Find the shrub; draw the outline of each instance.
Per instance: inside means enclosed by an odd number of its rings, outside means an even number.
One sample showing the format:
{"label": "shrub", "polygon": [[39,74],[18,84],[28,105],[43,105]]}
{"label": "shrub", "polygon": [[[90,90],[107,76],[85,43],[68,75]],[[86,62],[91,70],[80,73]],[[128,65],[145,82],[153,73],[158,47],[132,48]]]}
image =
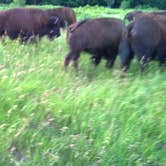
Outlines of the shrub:
{"label": "shrub", "polygon": [[12,0],[14,1],[10,4],[13,6],[24,6],[26,4],[26,0]]}
{"label": "shrub", "polygon": [[123,0],[120,6],[120,8],[125,9],[130,8],[131,7],[130,2],[125,0],[124,2]]}

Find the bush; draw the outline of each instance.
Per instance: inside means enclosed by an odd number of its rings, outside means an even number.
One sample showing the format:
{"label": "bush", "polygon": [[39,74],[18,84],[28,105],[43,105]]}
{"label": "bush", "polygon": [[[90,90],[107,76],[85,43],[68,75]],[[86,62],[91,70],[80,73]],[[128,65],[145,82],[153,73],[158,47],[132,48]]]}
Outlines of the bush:
{"label": "bush", "polygon": [[12,2],[12,0],[0,0],[0,3],[6,3],[7,4]]}
{"label": "bush", "polygon": [[125,9],[132,7],[131,6],[129,1],[122,1],[121,6],[120,4],[120,8]]}
{"label": "bush", "polygon": [[136,9],[142,9],[145,10],[143,9],[154,10],[158,10],[158,8],[157,7],[153,7],[149,5],[139,5],[134,8]]}
{"label": "bush", "polygon": [[10,4],[13,6],[24,6],[26,4],[26,0],[12,0],[14,1]]}

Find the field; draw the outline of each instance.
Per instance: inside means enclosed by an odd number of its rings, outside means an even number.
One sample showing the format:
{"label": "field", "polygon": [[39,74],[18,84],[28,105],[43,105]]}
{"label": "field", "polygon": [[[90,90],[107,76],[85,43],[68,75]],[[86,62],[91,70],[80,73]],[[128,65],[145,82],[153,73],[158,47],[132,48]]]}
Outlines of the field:
{"label": "field", "polygon": [[[112,70],[106,69],[104,60],[96,69],[91,63],[88,54],[82,53],[79,62],[79,69],[77,73],[70,65],[67,71],[63,71],[63,60],[68,51],[67,45],[65,39],[66,31],[62,29],[62,36],[53,41],[49,41],[45,38],[35,44],[30,44],[20,45],[18,41],[10,41],[8,38],[4,43],[0,43],[0,84],[0,166],[11,166],[15,165],[24,166],[164,166],[166,162],[166,72],[161,70],[156,62],[151,63],[146,72],[142,75],[139,74],[136,60],[132,62],[131,68],[124,79],[119,79],[119,58]],[[74,9],[76,12],[79,20],[90,17],[115,17],[122,18],[130,10],[111,9],[99,7],[91,7],[87,6]],[[42,8],[48,8],[54,6],[42,6]],[[6,6],[0,8],[8,8]]]}

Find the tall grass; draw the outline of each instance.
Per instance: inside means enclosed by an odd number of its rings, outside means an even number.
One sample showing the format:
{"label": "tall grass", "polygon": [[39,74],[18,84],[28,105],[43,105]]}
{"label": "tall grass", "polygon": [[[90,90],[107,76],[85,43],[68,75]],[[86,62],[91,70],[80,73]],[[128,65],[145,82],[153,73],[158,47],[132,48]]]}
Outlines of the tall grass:
{"label": "tall grass", "polygon": [[[156,62],[152,63],[143,76],[140,76],[137,70],[137,62],[134,61],[125,79],[119,79],[119,63],[118,59],[113,69],[109,70],[105,68],[104,60],[97,68],[94,68],[89,59],[89,54],[82,54],[79,63],[79,69],[77,73],[71,66],[65,72],[62,66],[64,58],[68,51],[65,39],[65,31],[63,31],[62,36],[52,42],[44,38],[36,44],[32,44],[20,45],[18,41],[14,41],[6,40],[6,42],[0,44],[0,63],[3,67],[0,71],[0,164],[5,166],[16,165],[36,166],[55,165],[82,166],[86,165],[123,166],[129,165],[134,166],[164,166],[166,162],[166,112],[166,75],[165,71],[161,71]],[[86,13],[87,9],[81,8],[75,10],[78,12]],[[93,10],[95,17],[99,7]],[[79,19],[85,17],[80,14]],[[112,10],[106,9],[111,13]]]}

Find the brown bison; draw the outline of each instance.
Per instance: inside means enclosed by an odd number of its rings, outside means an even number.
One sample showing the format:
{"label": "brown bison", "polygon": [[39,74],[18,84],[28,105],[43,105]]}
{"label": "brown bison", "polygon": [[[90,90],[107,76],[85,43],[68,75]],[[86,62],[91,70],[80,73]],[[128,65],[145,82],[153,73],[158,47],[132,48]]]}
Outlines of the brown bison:
{"label": "brown bison", "polygon": [[166,49],[165,45],[166,41],[166,19],[165,21],[161,20],[157,20],[146,16],[147,17],[142,17],[138,19],[134,22],[129,25],[128,28],[128,32],[123,39],[121,43],[119,51],[121,60],[121,67],[123,71],[125,71],[129,68],[130,62],[132,59],[134,54],[135,54],[140,64],[140,67],[141,73],[150,60],[158,60],[161,65],[166,64]]}
{"label": "brown bison", "polygon": [[100,63],[101,58],[105,58],[107,61],[106,66],[108,67],[112,67],[116,58],[118,52],[118,48],[120,43],[121,38],[123,34],[126,30],[126,28],[124,24],[121,20],[113,18],[96,18],[98,19],[93,19],[85,20],[81,22],[73,24],[68,28],[67,36],[67,40],[69,48],[69,52],[66,57],[64,63],[65,68],[69,65],[70,61],[73,61],[73,64],[75,68],[78,66],[78,60],[82,51],[88,52],[88,53],[92,54],[92,59],[96,65]]}
{"label": "brown bison", "polygon": [[130,21],[134,21],[134,20],[139,18],[143,16],[148,16],[156,19],[165,18],[166,18],[166,11],[162,10],[164,11],[153,12],[149,12],[135,11],[130,12],[125,15],[124,19]]}
{"label": "brown bison", "polygon": [[68,26],[76,22],[76,16],[74,10],[70,8],[66,7],[60,7],[62,8],[58,8],[45,10],[49,16],[54,16],[54,15],[59,17],[62,20],[60,24],[62,26],[60,27],[65,27],[64,21],[67,25]]}
{"label": "brown bison", "polygon": [[42,10],[38,9],[30,8],[13,8],[15,9],[11,9],[0,12],[0,34],[1,36],[5,34],[9,36],[11,39],[15,39],[19,37],[20,36],[22,40],[27,40],[31,37],[34,36],[36,37],[37,35],[40,39],[43,36],[47,35],[49,39],[53,39],[55,37],[60,35],[60,25],[59,17],[55,16],[50,16]]}

